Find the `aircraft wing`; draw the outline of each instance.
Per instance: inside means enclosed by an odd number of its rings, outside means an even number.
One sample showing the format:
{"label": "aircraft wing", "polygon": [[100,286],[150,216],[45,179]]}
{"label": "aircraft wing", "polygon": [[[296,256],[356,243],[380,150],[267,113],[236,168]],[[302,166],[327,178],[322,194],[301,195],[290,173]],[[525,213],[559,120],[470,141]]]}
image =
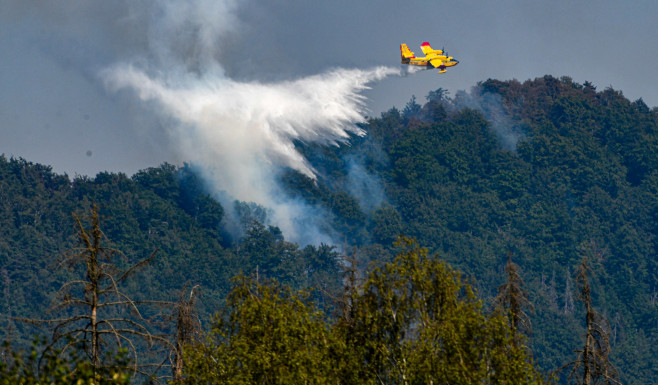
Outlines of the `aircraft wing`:
{"label": "aircraft wing", "polygon": [[429,61],[431,65],[437,68],[442,65],[447,61],[439,58],[436,58]]}
{"label": "aircraft wing", "polygon": [[431,53],[434,51],[431,47],[429,43],[430,42],[424,42],[423,44],[422,42],[421,48],[424,54],[427,55],[429,54],[427,53]]}

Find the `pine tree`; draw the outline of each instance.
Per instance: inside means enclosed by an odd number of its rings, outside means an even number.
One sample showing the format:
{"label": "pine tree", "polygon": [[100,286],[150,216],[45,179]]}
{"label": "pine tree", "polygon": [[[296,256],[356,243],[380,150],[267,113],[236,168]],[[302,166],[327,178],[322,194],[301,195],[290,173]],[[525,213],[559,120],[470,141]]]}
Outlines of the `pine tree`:
{"label": "pine tree", "polygon": [[[58,301],[52,310],[63,314],[62,318],[40,319],[19,319],[34,324],[44,324],[53,327],[52,337],[44,352],[47,353],[54,349],[61,355],[76,349],[83,349],[95,371],[99,372],[103,365],[102,359],[109,345],[117,349],[128,348],[131,352],[134,372],[146,373],[146,365],[139,363],[139,354],[134,339],[138,338],[150,348],[157,342],[169,344],[165,338],[153,335],[147,327],[136,302],[120,290],[119,285],[138,269],[147,264],[154,258],[155,252],[125,270],[118,268],[113,262],[114,257],[121,254],[118,250],[105,246],[106,239],[101,229],[98,209],[95,204],[91,211],[91,229],[86,229],[79,217],[74,214],[78,240],[80,245],[62,258],[58,266],[84,273],[82,278],[70,280],[61,286],[57,293]],[[125,310],[132,313],[132,317],[123,314]]]}
{"label": "pine tree", "polygon": [[618,372],[609,360],[610,348],[609,334],[610,328],[607,319],[595,310],[592,303],[590,282],[588,276],[590,272],[589,257],[585,252],[577,273],[577,280],[580,286],[579,300],[585,305],[586,313],[585,321],[586,329],[584,346],[581,350],[577,350],[578,356],[576,360],[566,365],[572,367],[570,378],[579,377],[579,384],[583,385],[614,384],[620,384]]}
{"label": "pine tree", "polygon": [[508,252],[508,259],[505,268],[505,272],[507,276],[506,282],[499,287],[497,296],[495,300],[497,306],[505,312],[509,319],[511,330],[513,334],[513,341],[519,347],[522,343],[521,334],[529,335],[532,329],[530,318],[524,309],[528,308],[532,310],[532,305],[528,299],[528,294],[524,287],[524,283],[518,271],[519,267],[512,260],[511,252]]}

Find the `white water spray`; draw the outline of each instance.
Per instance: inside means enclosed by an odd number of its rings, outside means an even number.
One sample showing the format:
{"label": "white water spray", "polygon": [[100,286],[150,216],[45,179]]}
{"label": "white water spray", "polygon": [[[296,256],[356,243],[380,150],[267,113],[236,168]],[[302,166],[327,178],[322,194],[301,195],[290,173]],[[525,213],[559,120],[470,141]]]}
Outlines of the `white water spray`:
{"label": "white water spray", "polygon": [[[105,70],[102,75],[108,87],[115,90],[124,88],[133,89],[143,101],[150,101],[163,116],[174,118],[177,123],[170,132],[183,158],[203,167],[211,186],[217,191],[224,191],[236,199],[258,203],[272,210],[272,224],[279,226],[289,240],[301,242],[331,241],[328,237],[320,237],[316,226],[309,226],[311,210],[303,203],[285,198],[277,183],[277,176],[282,169],[290,168],[315,180],[315,170],[293,145],[295,140],[328,144],[337,144],[348,139],[350,134],[365,135],[356,123],[362,122],[365,98],[361,93],[370,83],[392,75],[401,75],[400,68],[378,67],[366,70],[356,69],[334,69],[321,74],[278,83],[237,82],[226,77],[220,65],[213,59],[216,55],[198,55],[194,73],[180,70],[186,65],[174,65],[147,71],[137,66],[123,63]],[[199,25],[197,42],[200,48],[212,50],[219,28],[205,27],[209,18],[194,18],[204,13],[185,7],[187,19],[167,17],[167,11],[177,9],[171,5],[163,8],[165,15],[157,29],[170,37],[172,26]],[[160,64],[170,62],[171,49],[164,49],[162,40],[157,42],[158,52],[162,53]],[[231,7],[219,7],[221,12],[230,12]],[[221,20],[231,20],[225,14]]]}

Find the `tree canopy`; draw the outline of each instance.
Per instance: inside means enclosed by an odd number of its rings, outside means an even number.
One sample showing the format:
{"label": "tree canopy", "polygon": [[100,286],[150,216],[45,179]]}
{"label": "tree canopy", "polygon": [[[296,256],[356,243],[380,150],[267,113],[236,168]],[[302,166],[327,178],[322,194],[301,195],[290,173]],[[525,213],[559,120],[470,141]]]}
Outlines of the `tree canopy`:
{"label": "tree canopy", "polygon": [[[402,111],[394,108],[362,124],[368,136],[350,138],[350,146],[330,147],[301,143],[296,144],[319,174],[316,182],[290,170],[280,175],[284,193],[325,212],[326,227],[340,236],[340,244],[301,246],[288,241],[274,223],[268,222],[267,210],[243,201],[228,207],[218,203],[216,192],[208,189],[194,165],[153,167],[130,176],[107,172],[91,177],[57,175],[50,167],[0,155],[0,291],[0,334],[26,348],[35,330],[15,321],[15,317],[36,318],[50,305],[59,286],[71,279],[71,273],[52,268],[56,260],[76,243],[70,212],[84,213],[95,201],[101,209],[104,233],[127,255],[142,259],[158,248],[158,257],[125,286],[126,293],[135,299],[173,300],[178,298],[182,287],[200,285],[198,316],[204,328],[225,304],[232,276],[258,271],[262,279],[275,278],[293,290],[322,287],[308,294],[321,311],[331,313],[333,305],[328,298],[342,295],[340,251],[354,250],[358,265],[385,271],[386,263],[393,261],[398,251],[392,243],[400,233],[415,238],[433,254],[438,254],[450,269],[459,269],[481,296],[484,315],[494,306],[497,289],[504,283],[506,254],[511,252],[523,275],[528,301],[533,304],[531,346],[536,363],[547,373],[570,361],[586,330],[580,316],[583,304],[575,300],[582,244],[597,243],[600,252],[591,267],[591,299],[610,322],[610,361],[617,369],[624,384],[652,383],[656,368],[657,329],[658,245],[658,109],[648,107],[642,100],[630,101],[619,91],[609,88],[598,90],[590,83],[579,84],[567,77],[546,76],[523,82],[488,79],[467,92],[460,91],[451,96],[441,89],[429,94],[424,104],[414,97]],[[228,213],[239,211],[246,220],[238,232],[227,228]],[[128,261],[120,261],[118,268],[127,269]]]}

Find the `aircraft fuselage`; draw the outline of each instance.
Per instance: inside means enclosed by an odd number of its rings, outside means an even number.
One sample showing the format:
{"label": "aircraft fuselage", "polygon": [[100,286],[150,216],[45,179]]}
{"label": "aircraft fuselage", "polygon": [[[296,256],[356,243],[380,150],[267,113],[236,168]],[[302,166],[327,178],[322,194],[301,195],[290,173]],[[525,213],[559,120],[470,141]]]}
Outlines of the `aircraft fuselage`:
{"label": "aircraft fuselage", "polygon": [[439,72],[442,73],[446,72],[446,68],[457,65],[459,61],[445,54],[443,50],[433,50],[427,41],[420,46],[426,57],[416,57],[414,53],[409,50],[407,44],[401,44],[400,48],[401,54],[401,62],[402,64],[426,67],[426,69],[431,69],[436,68],[440,70]]}

